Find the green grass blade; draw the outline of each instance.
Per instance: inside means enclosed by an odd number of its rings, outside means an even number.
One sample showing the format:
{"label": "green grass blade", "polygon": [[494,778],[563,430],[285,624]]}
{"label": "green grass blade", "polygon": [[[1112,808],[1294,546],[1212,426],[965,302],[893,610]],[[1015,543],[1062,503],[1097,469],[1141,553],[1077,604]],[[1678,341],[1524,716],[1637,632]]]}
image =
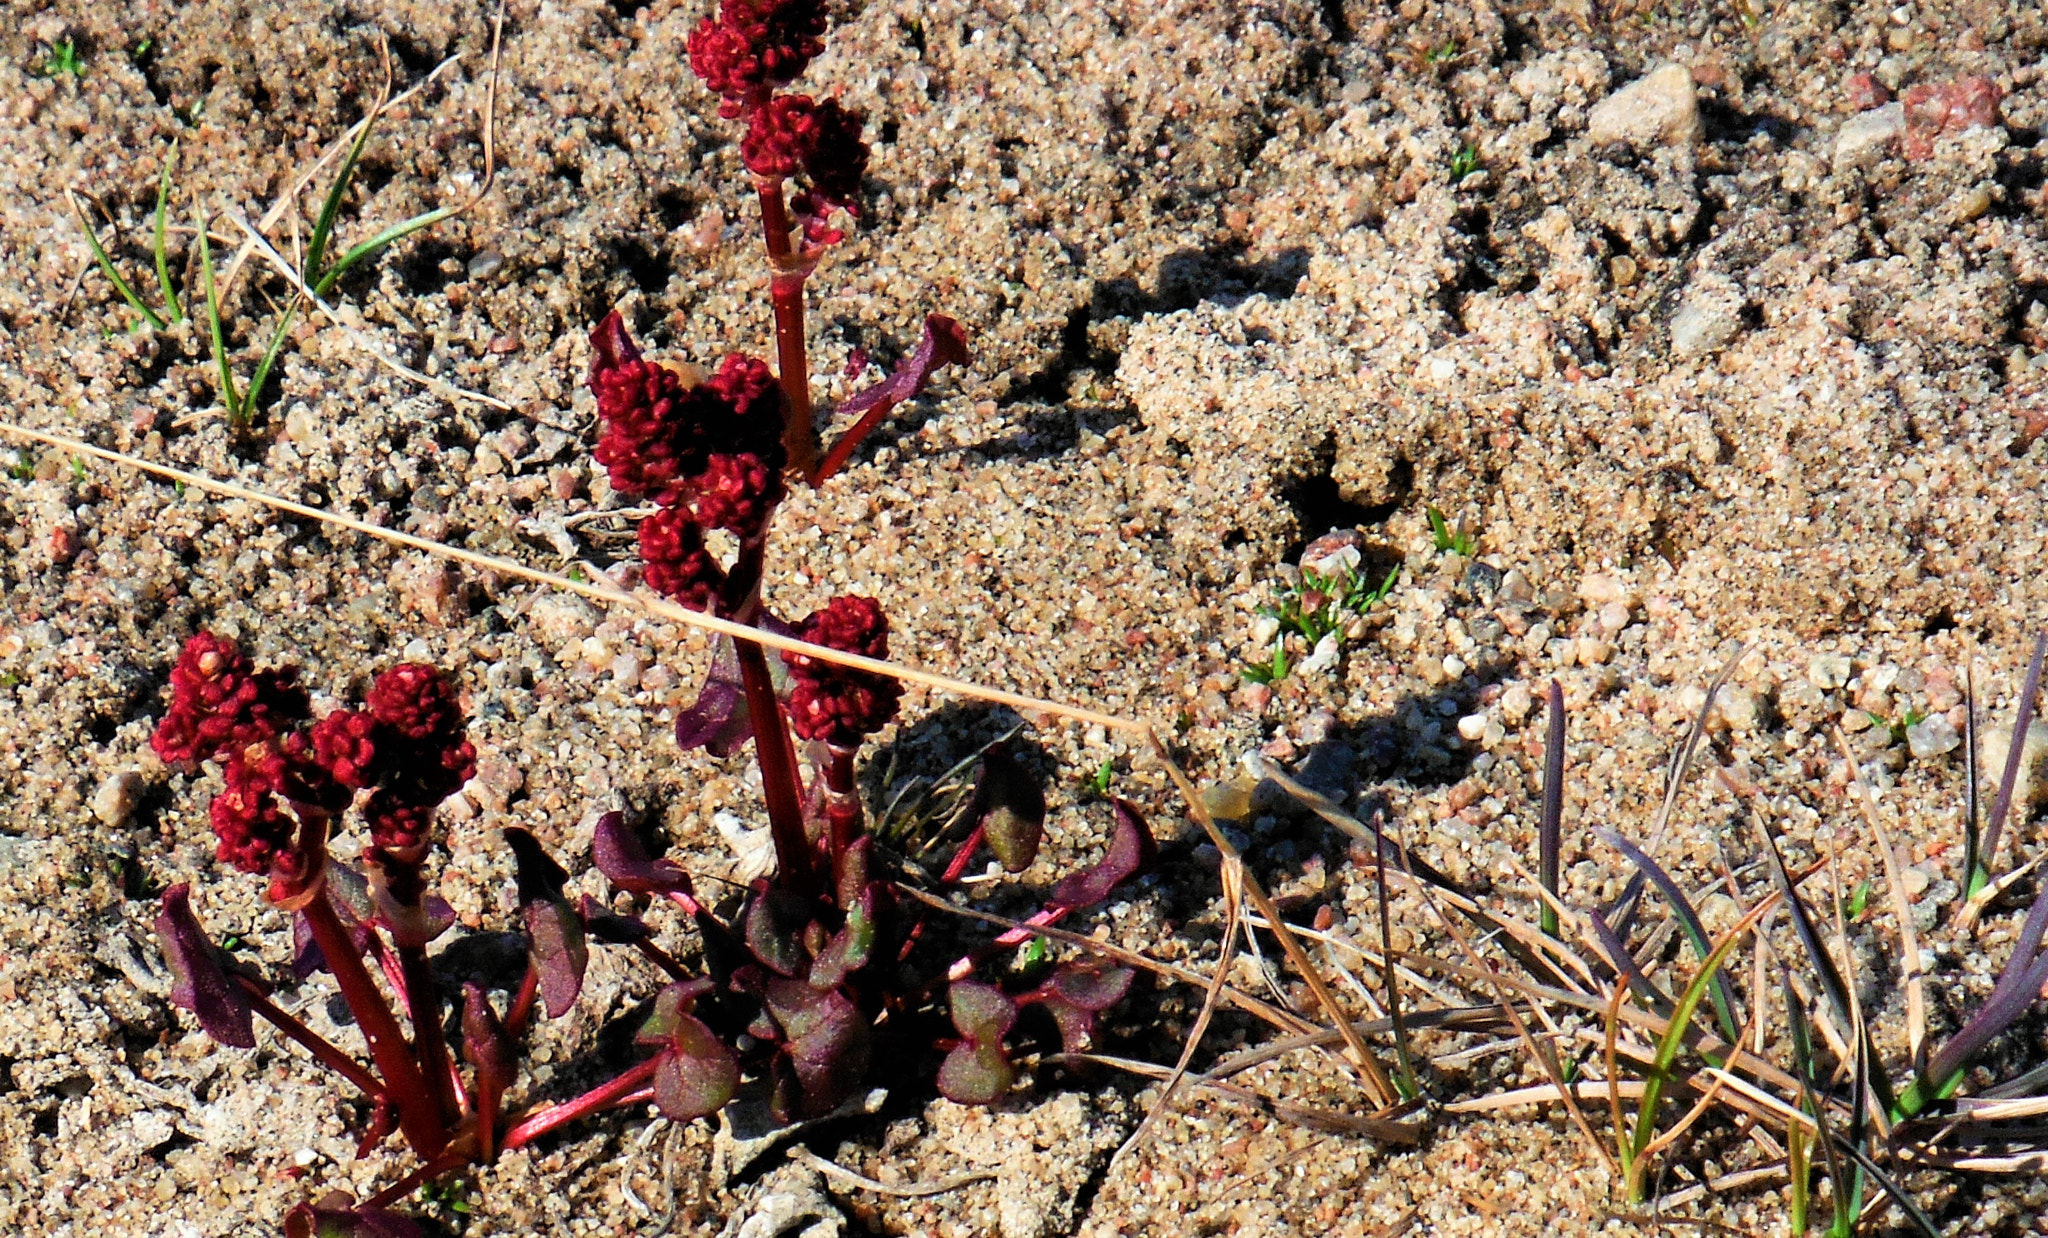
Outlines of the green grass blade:
{"label": "green grass blade", "polygon": [[175,139],[161,174],[155,209],[154,240],[154,258],[160,289],[172,324],[184,322],[184,314],[174,290],[169,271],[166,236],[167,211],[170,193],[172,173],[178,149]]}
{"label": "green grass blade", "polygon": [[457,214],[457,207],[442,207],[394,225],[346,251],[313,285],[316,295],[324,296],[337,280],[349,270],[394,242]]}
{"label": "green grass blade", "polygon": [[[1694,1014],[1729,955],[1768,904],[1760,905],[1718,944],[1679,997],[1665,1032],[1659,1041],[1653,1064],[1647,1074],[1631,1139],[1631,1154],[1627,1162],[1639,1173],[1640,1164],[1653,1137],[1662,1091],[1684,1042]],[[1631,1181],[1631,1196],[1636,1194],[1640,1183]]]}
{"label": "green grass blade", "polygon": [[238,426],[246,424],[246,412],[236,391],[228,358],[217,298],[207,219],[202,213],[197,219],[197,231],[212,357],[216,365],[221,397],[233,423]]}
{"label": "green grass blade", "polygon": [[323,203],[305,252],[302,277],[307,284],[321,287],[322,264],[337,216],[356,167],[374,128],[377,112],[373,109],[365,119]]}
{"label": "green grass blade", "polygon": [[102,246],[82,207],[73,199],[73,205],[86,239],[99,267],[125,301],[155,329],[162,330],[166,325],[165,321],[146,306],[116,269],[110,257]]}
{"label": "green grass blade", "polygon": [[256,370],[252,376],[246,395],[247,412],[253,416],[256,403],[281,353],[283,346],[296,317],[297,307],[293,304],[284,310]]}

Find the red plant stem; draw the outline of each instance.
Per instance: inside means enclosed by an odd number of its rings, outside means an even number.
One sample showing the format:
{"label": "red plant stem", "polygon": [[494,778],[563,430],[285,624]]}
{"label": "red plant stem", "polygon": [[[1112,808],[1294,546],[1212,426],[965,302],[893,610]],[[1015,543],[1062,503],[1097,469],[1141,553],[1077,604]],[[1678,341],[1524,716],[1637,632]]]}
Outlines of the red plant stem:
{"label": "red plant stem", "polygon": [[540,1110],[525,1117],[507,1131],[501,1143],[502,1149],[509,1151],[525,1145],[568,1123],[585,1116],[640,1099],[638,1093],[648,1085],[658,1067],[665,1059],[665,1054],[657,1054],[610,1081],[574,1099]]}
{"label": "red plant stem", "polygon": [[700,913],[703,909],[702,905],[691,894],[681,891],[670,890],[666,892],[667,897],[681,908],[685,912],[693,917]]}
{"label": "red plant stem", "polygon": [[818,445],[809,392],[805,326],[804,285],[810,266],[793,250],[789,217],[781,177],[756,181],[757,192],[761,203],[765,243],[771,262],[771,297],[777,341],[779,377],[789,404],[789,420],[784,434],[789,469],[808,475],[817,463]]}
{"label": "red plant stem", "polygon": [[312,1053],[320,1062],[349,1080],[374,1101],[388,1096],[384,1085],[364,1067],[337,1047],[310,1029],[302,1021],[273,1004],[254,981],[236,974],[233,979],[245,993],[253,1009],[286,1036]]}
{"label": "red plant stem", "polygon": [[398,1107],[400,1128],[417,1155],[432,1160],[445,1146],[448,1138],[433,1094],[410,1052],[396,1018],[366,969],[324,891],[302,908],[308,923],[343,996],[362,1031],[392,1103]]}
{"label": "red plant stem", "polygon": [[763,791],[778,862],[778,884],[803,897],[816,897],[821,889],[804,823],[801,787],[794,750],[762,645],[743,640],[734,642],[754,729],[755,749],[763,780]]}
{"label": "red plant stem", "polygon": [[685,981],[690,978],[687,972],[669,953],[652,941],[642,938],[633,943],[642,955],[677,981]]}
{"label": "red plant stem", "polygon": [[1018,927],[1007,930],[995,939],[990,947],[959,958],[948,969],[947,978],[952,981],[964,980],[981,961],[999,949],[1016,947],[1035,935],[1030,929],[1055,924],[1072,910],[1064,905],[1055,904],[1040,911]]}
{"label": "red plant stem", "polygon": [[515,1041],[523,1034],[530,1019],[536,998],[539,978],[537,969],[530,963],[504,1022],[506,1034]]}
{"label": "red plant stem", "polygon": [[474,1163],[473,1158],[465,1151],[455,1151],[426,1162],[389,1187],[366,1200],[359,1206],[364,1209],[385,1208],[405,1198],[425,1183],[447,1173]]}
{"label": "red plant stem", "polygon": [[496,1159],[496,1129],[500,1115],[504,1081],[484,1077],[484,1072],[479,1071],[477,1094],[477,1119],[476,1132],[479,1145],[479,1163],[490,1164]]}
{"label": "red plant stem", "polygon": [[854,765],[857,748],[828,745],[829,758],[824,770],[826,816],[828,844],[836,878],[845,851],[862,834],[863,814]]}
{"label": "red plant stem", "polygon": [[985,839],[985,826],[978,824],[963,842],[942,874],[940,879],[942,883],[949,884],[958,880],[963,875],[976,851]]}
{"label": "red plant stem", "polygon": [[869,409],[834,442],[822,461],[809,475],[813,486],[819,485],[839,471],[848,462],[867,436],[900,406],[900,402],[886,401]]}
{"label": "red plant stem", "polygon": [[442,1005],[424,947],[399,946],[398,953],[409,1002],[409,1013],[414,1029],[415,1059],[419,1064],[444,1121],[452,1120],[460,1112],[452,1086],[452,1065],[442,1026]]}

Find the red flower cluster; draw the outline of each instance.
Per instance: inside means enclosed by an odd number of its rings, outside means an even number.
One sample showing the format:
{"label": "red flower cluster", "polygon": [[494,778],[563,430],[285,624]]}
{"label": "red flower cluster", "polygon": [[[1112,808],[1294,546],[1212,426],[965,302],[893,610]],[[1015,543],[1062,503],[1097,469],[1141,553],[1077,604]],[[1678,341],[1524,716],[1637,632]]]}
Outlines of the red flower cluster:
{"label": "red flower cluster", "polygon": [[221,763],[226,787],[208,809],[220,860],[252,874],[271,871],[290,856],[295,828],[279,798],[324,814],[344,809],[357,788],[377,786],[369,808],[373,844],[384,850],[418,849],[433,807],[474,774],[475,750],[463,737],[464,721],[452,685],[434,668],[407,663],[382,674],[373,686],[366,711],[338,710],[307,729],[311,706],[293,667],[256,672],[237,644],[204,631],[189,639],[171,676],[172,704],[152,737],[152,747],[165,762],[179,766],[210,759]]}
{"label": "red flower cluster", "polygon": [[716,17],[704,19],[686,40],[691,68],[709,89],[722,96],[720,114],[729,120],[759,104],[773,87],[794,80],[823,49],[822,38],[827,22],[824,0],[721,0]]}
{"label": "red flower cluster", "polygon": [[386,861],[415,866],[422,858],[434,808],[475,773],[475,750],[465,737],[465,723],[453,683],[431,666],[407,662],[383,672],[372,685],[363,710],[335,711],[314,728],[314,754],[337,782],[352,789],[376,787],[363,809],[373,844]]}
{"label": "red flower cluster", "polygon": [[787,400],[767,365],[749,356],[727,356],[710,380],[686,390],[672,372],[643,360],[615,311],[594,331],[591,379],[604,429],[595,453],[617,491],[651,496],[662,509],[642,522],[638,536],[648,586],[692,609],[712,609],[726,573],[705,547],[704,533],[711,529],[727,529],[746,541],[760,536],[785,492],[780,473],[787,456],[781,440],[787,419]]}
{"label": "red flower cluster", "polygon": [[[855,746],[860,739],[881,729],[895,716],[901,687],[894,679],[821,661],[808,655],[790,654],[786,660],[792,683],[789,702],[792,729],[801,737],[843,747]],[[888,657],[887,617],[874,599],[842,594],[803,621],[796,634],[805,642],[879,659]]]}

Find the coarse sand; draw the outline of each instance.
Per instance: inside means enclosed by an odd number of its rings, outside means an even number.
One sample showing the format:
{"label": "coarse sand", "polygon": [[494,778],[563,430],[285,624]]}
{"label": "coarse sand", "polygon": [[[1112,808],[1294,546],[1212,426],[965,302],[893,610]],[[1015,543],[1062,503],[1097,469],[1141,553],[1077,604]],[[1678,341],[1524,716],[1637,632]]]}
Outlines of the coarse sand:
{"label": "coarse sand", "polygon": [[[805,85],[864,111],[876,142],[858,224],[810,282],[811,357],[821,406],[855,391],[849,358],[893,364],[931,311],[968,325],[975,356],[893,417],[841,476],[783,506],[765,593],[789,617],[849,590],[884,601],[900,658],[946,674],[1159,723],[1218,802],[1251,792],[1232,829],[1283,904],[1377,942],[1377,890],[1330,831],[1242,773],[1256,751],[1360,812],[1383,810],[1421,860],[1528,914],[1547,684],[1568,701],[1565,900],[1613,898],[1628,873],[1592,827],[1647,832],[1670,758],[1717,668],[1745,646],[1701,758],[1766,795],[1795,856],[1840,855],[1841,883],[1879,874],[1828,732],[1839,724],[1900,837],[1923,929],[1959,904],[1963,671],[1974,650],[1983,718],[2009,724],[2033,632],[2047,623],[2048,455],[2048,16],[2024,0],[1707,2],[850,0]],[[301,319],[246,434],[221,414],[202,327],[146,328],[94,266],[69,190],[146,303],[157,179],[176,143],[170,258],[195,307],[194,212],[210,215],[218,263],[376,97],[382,32],[406,99],[379,123],[339,222],[341,241],[472,194],[482,178],[490,5],[67,1],[9,5],[0,62],[0,395],[6,418],[552,571],[630,565],[632,520],[592,463],[587,331],[614,307],[658,356],[709,365],[729,351],[771,352],[757,216],[732,127],[685,67],[682,42],[709,4],[512,0],[506,11],[493,184],[472,210],[396,245],[332,291],[344,327]],[[323,709],[401,658],[436,662],[463,682],[482,769],[443,813],[450,974],[493,975],[516,898],[500,827],[524,825],[601,896],[586,856],[595,815],[623,807],[708,881],[743,871],[761,809],[751,759],[679,755],[670,736],[711,652],[701,634],[51,450],[0,444],[0,1233],[108,1236],[277,1234],[284,1210],[331,1187],[366,1196],[410,1167],[399,1150],[352,1158],[366,1109],[267,1030],[255,1052],[217,1048],[175,1007],[151,923],[163,888],[190,880],[203,921],[274,976],[288,976],[291,928],[253,881],[216,865],[205,809],[219,774],[171,772],[148,749],[177,649],[201,625],[244,641],[259,663],[296,662]],[[1551,1234],[1654,1232],[1560,1111],[1437,1117],[1420,1148],[1392,1150],[1211,1093],[1189,1098],[1112,1166],[1159,1086],[1053,1070],[998,1107],[961,1108],[907,1075],[879,1108],[740,1165],[726,1137],[627,1111],[582,1123],[411,1207],[458,1234]],[[1027,733],[1053,809],[1037,865],[981,902],[1011,914],[1103,846],[1111,813],[1090,782],[1103,767],[1169,839],[1164,865],[1079,925],[1123,946],[1206,968],[1222,929],[1218,868],[1155,762],[1120,734],[1054,723]],[[520,1101],[566,1097],[615,1071],[655,975],[600,951],[576,1012],[540,1028]],[[1359,531],[1362,569],[1395,585],[1325,656],[1256,626],[1298,582],[1302,546],[1334,528]],[[864,767],[873,799],[949,767],[1016,719],[915,689]],[[1948,1233],[2037,1233],[2048,1183],[1919,1176],[1910,1183]],[[1717,779],[1685,784],[1663,859],[1696,889],[1752,841]],[[1937,1033],[1966,1018],[2008,953],[2018,914],[2000,907],[1977,938],[1934,947]],[[1171,1063],[1202,995],[1143,983],[1104,1032],[1110,1051]],[[246,379],[290,289],[253,257],[226,287],[230,356]],[[1357,1082],[1333,1060],[1295,1053],[1240,1079],[1268,1096],[1359,1113]],[[1664,1162],[1663,1193],[1758,1164],[1758,1145],[1718,1118]],[[1542,1081],[1515,1043],[1434,1069],[1429,1089],[1445,1101]],[[1785,1232],[1783,1177],[1676,1206],[1735,1232]],[[1895,98],[1981,78],[1997,109],[1927,121]],[[278,996],[324,1035],[354,1043],[323,975]],[[332,167],[289,201],[268,234],[286,254],[304,243]],[[1851,932],[1859,971],[1885,974],[1897,939],[1879,916]],[[1196,1063],[1270,1033],[1225,1012]],[[1242,983],[1304,1001],[1286,969],[1243,958]],[[896,1187],[974,1174],[930,1196],[875,1193],[815,1158]],[[2007,863],[2042,851],[2030,780]],[[1438,551],[1427,509],[1477,539],[1472,556]],[[2041,1060],[2037,1017],[1996,1061]],[[1896,1015],[1872,1020],[1889,1063],[1906,1060]],[[1395,902],[1404,938],[1431,931],[1412,895]],[[1276,638],[1294,674],[1254,684]],[[1701,905],[1711,929],[1740,916],[1726,896]]]}

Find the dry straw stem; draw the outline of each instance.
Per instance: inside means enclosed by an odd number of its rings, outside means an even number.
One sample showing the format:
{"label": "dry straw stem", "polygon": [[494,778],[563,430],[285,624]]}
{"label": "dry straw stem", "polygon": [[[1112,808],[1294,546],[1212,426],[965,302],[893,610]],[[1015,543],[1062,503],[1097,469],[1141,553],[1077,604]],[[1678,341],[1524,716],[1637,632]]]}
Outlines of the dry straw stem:
{"label": "dry straw stem", "polygon": [[257,490],[9,422],[0,422],[0,432],[161,476],[210,493],[254,503],[505,576],[524,579],[601,602],[628,605],[664,619],[771,648],[886,676],[940,692],[1081,722],[1157,740],[1146,724],[1086,709],[978,685],[915,668],[815,645],[685,608],[664,599],[633,593],[613,584],[578,581],[535,569],[516,561],[459,548],[370,524],[366,521],[287,500]]}
{"label": "dry straw stem", "polygon": [[1894,917],[1898,923],[1902,947],[1900,967],[1906,991],[1909,1053],[1916,1071],[1924,1066],[1926,1019],[1924,984],[1917,933],[1899,864],[1888,834],[1878,817],[1875,801],[1841,730],[1837,726],[1833,731],[1833,738],[1850,771],[1858,805],[1871,829],[1886,873]]}
{"label": "dry straw stem", "polygon": [[[1263,917],[1275,926],[1277,936],[1291,963],[1309,987],[1315,999],[1343,1035],[1352,1062],[1362,1073],[1377,1104],[1389,1109],[1400,1101],[1399,1093],[1326,984],[1295,934],[1287,927],[1274,904],[1248,868],[1240,867],[1244,894]],[[1244,863],[1238,849],[1223,833],[1198,792],[1174,760],[1155,731],[1147,727],[1145,734],[1151,748],[1170,775],[1188,808],[1227,863]]]}

